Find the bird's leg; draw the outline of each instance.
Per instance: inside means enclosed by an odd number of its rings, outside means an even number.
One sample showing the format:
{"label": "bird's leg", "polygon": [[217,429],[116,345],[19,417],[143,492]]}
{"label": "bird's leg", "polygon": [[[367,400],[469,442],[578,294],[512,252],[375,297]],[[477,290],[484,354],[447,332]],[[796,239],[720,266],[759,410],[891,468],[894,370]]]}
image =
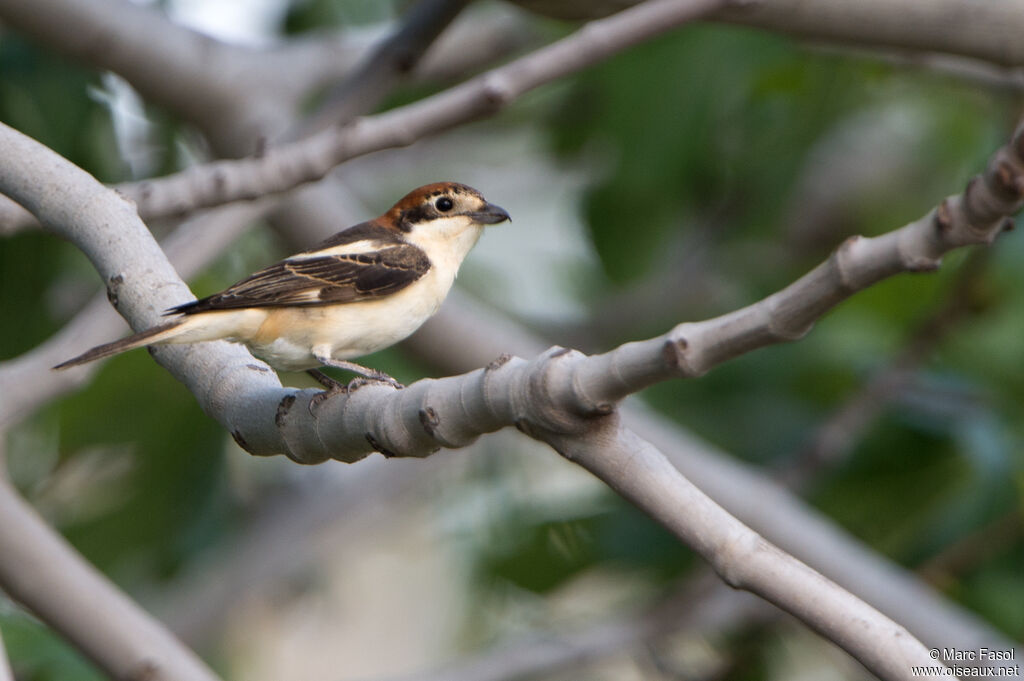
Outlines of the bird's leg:
{"label": "bird's leg", "polygon": [[[348,371],[356,374],[371,381],[379,382],[388,384],[398,389],[404,388],[404,385],[399,382],[388,374],[344,360],[337,360],[329,357],[321,356],[315,358],[324,365]],[[348,385],[350,389],[356,388],[363,383],[354,381]]]}

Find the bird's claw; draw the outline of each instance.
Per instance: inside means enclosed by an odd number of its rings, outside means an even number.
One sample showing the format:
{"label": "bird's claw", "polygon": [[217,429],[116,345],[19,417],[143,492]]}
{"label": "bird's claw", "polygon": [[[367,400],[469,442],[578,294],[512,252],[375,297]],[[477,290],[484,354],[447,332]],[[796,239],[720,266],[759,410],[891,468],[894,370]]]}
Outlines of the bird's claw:
{"label": "bird's claw", "polygon": [[382,383],[393,387],[399,390],[404,388],[405,386],[389,375],[380,372],[374,375],[364,376],[358,377],[351,380],[346,387],[348,392],[351,393],[361,387],[374,383]]}

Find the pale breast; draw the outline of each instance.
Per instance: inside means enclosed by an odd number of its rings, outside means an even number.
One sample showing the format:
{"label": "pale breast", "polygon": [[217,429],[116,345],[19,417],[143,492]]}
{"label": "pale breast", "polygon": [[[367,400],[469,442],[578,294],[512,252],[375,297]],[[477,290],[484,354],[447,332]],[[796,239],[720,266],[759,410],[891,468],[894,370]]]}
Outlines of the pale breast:
{"label": "pale breast", "polygon": [[297,307],[283,307],[269,311],[264,322],[248,339],[243,340],[253,353],[276,368],[284,370],[300,370],[320,366],[314,355],[318,352],[325,352],[335,359],[352,359],[384,349],[409,336],[437,311],[451,286],[453,279],[432,269],[419,280],[407,288],[383,299],[354,303],[323,306]]}

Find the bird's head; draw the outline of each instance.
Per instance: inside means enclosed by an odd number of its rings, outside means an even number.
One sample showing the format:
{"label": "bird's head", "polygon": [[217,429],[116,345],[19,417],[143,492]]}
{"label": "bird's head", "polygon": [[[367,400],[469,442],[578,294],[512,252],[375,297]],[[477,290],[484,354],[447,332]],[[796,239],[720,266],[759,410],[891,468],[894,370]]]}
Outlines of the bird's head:
{"label": "bird's head", "polygon": [[384,216],[392,225],[405,232],[410,232],[419,227],[435,221],[446,221],[451,220],[464,223],[476,223],[483,225],[499,223],[510,219],[509,214],[502,208],[489,202],[476,190],[466,185],[454,182],[439,182],[420,187],[410,192],[396,203]]}
{"label": "bird's head", "polygon": [[405,239],[420,246],[429,252],[437,252],[438,246],[446,249],[460,261],[476,242],[485,226],[510,220],[509,214],[502,208],[489,202],[476,190],[466,185],[454,182],[439,182],[420,187],[407,194],[379,219],[387,225],[402,232]]}

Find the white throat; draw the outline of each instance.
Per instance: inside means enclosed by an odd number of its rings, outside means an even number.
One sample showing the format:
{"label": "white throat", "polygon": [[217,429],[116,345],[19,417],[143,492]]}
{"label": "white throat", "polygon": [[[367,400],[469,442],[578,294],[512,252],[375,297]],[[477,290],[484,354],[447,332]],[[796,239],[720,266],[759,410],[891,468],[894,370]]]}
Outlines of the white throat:
{"label": "white throat", "polygon": [[449,274],[453,280],[458,269],[465,257],[477,242],[482,234],[483,226],[464,216],[436,219],[425,225],[413,229],[406,239],[423,250],[440,275],[445,277]]}

